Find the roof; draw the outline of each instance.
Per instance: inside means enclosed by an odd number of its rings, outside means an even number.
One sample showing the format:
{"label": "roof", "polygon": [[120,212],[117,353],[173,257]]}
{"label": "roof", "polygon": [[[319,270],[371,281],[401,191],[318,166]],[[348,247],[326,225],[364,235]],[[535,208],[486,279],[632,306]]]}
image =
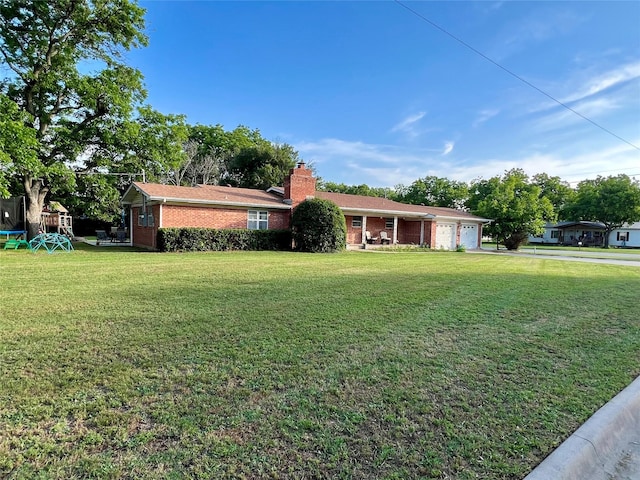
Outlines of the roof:
{"label": "roof", "polygon": [[471,213],[450,208],[418,205],[406,204],[383,198],[328,192],[323,192],[317,191],[316,197],[333,201],[344,211],[353,212],[384,214],[420,218],[447,218],[461,220],[468,219],[468,220],[488,222],[489,220],[471,214]]}
{"label": "roof", "polygon": [[200,185],[193,187],[176,186],[151,183],[144,183],[134,182],[125,193],[122,198],[122,204],[142,205],[143,197],[145,202],[163,202],[211,205],[218,205],[291,209],[290,205],[284,204],[282,197],[276,194],[260,190],[222,186]]}
{"label": "roof", "polygon": [[[222,186],[201,185],[190,187],[134,182],[124,194],[120,203],[130,205],[141,205],[145,202],[152,203],[179,203],[249,207],[257,207],[277,209],[292,209],[291,205],[284,201],[284,189],[280,187],[271,187],[266,191],[251,189]],[[401,216],[405,218],[467,220],[479,222],[488,222],[489,220],[476,216],[464,211],[448,208],[406,204],[390,200],[385,198],[317,191],[315,195],[319,198],[334,201],[345,213],[357,215]]]}
{"label": "roof", "polygon": [[599,230],[603,230],[606,228],[604,224],[598,222],[582,221],[563,221],[565,222],[560,222],[551,228],[563,229],[577,227]]}

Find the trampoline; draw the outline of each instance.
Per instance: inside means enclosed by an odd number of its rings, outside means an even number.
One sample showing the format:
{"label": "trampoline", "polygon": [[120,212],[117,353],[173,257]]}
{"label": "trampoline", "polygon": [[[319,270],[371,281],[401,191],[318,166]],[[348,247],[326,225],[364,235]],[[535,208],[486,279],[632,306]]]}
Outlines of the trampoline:
{"label": "trampoline", "polygon": [[10,235],[14,235],[18,236],[26,234],[28,232],[25,230],[0,230],[0,235],[6,235],[7,240],[8,240]]}

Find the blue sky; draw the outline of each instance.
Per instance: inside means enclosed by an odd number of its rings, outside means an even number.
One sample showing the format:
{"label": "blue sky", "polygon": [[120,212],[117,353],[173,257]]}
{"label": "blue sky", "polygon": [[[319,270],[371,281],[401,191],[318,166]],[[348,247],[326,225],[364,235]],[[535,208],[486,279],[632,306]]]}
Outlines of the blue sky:
{"label": "blue sky", "polygon": [[[222,125],[228,131],[241,124],[259,130],[266,139],[292,144],[326,181],[384,187],[406,184],[430,174],[465,181],[499,175],[509,168],[522,167],[529,175],[545,172],[571,182],[622,173],[640,177],[640,150],[596,127],[514,77],[394,1],[306,2],[140,1],[146,12],[149,47],[127,53],[127,60],[144,73],[149,103],[161,112],[186,114],[189,124]],[[640,1],[503,1],[402,2],[403,4],[541,90],[629,142],[640,148]]]}

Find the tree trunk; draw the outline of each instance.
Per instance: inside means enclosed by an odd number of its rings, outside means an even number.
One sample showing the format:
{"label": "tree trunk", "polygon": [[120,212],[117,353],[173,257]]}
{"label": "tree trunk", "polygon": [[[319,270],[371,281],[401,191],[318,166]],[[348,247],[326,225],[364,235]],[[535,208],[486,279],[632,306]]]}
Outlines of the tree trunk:
{"label": "tree trunk", "polygon": [[605,229],[604,236],[604,243],[603,247],[604,249],[608,249],[609,247],[609,239],[610,235],[613,230],[613,228],[609,229]]}
{"label": "tree trunk", "polygon": [[41,221],[42,211],[44,207],[44,202],[49,189],[43,185],[41,180],[35,180],[27,176],[24,181],[27,204],[26,218],[25,220],[28,240],[30,240],[39,233]]}

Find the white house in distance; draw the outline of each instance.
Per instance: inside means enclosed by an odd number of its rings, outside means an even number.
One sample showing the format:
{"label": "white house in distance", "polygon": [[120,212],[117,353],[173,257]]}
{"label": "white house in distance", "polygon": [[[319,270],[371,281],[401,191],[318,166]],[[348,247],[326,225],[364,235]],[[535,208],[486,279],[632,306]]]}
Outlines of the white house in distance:
{"label": "white house in distance", "polygon": [[[545,227],[544,233],[537,236],[529,236],[528,244],[543,244],[577,246],[603,246],[604,242],[605,226],[598,222],[574,221],[572,222],[560,222],[556,224],[548,223]],[[625,224],[619,229],[612,231],[609,236],[609,246],[623,248],[640,248],[640,221],[632,224]]]}

